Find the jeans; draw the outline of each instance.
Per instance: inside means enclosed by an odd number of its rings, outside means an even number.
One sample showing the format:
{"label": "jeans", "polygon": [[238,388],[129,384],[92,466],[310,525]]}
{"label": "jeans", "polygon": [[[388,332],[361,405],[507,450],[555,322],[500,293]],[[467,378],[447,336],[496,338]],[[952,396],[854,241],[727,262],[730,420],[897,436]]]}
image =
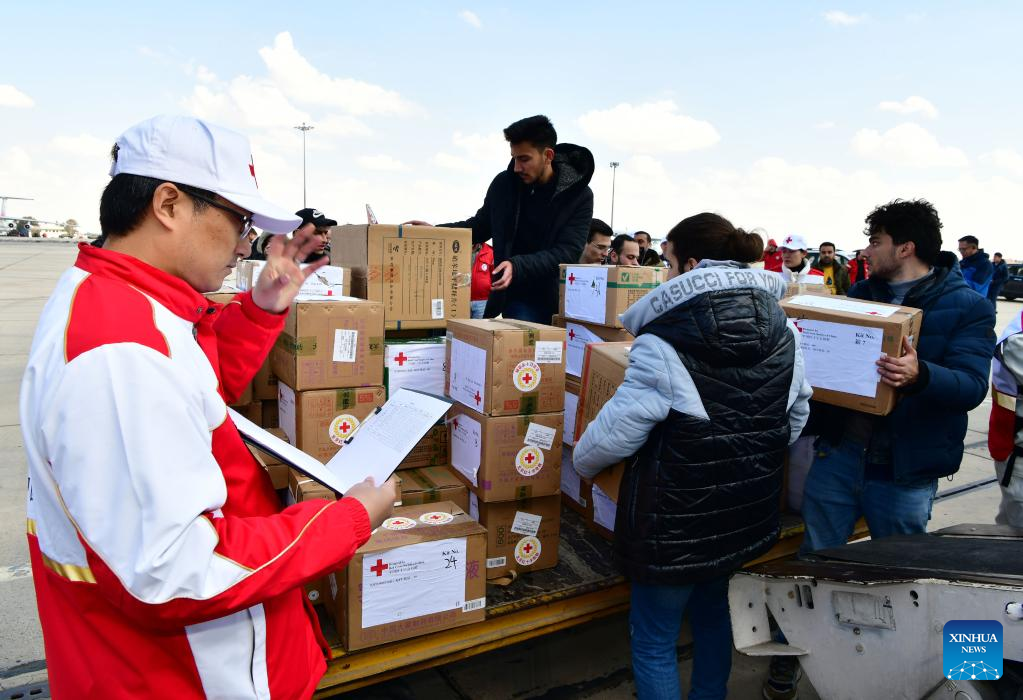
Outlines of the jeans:
{"label": "jeans", "polygon": [[631,648],[635,685],[639,700],[679,700],[681,693],[676,649],[684,614],[688,610],[694,642],[694,652],[689,700],[722,699],[726,697],[732,659],[732,637],[727,596],[729,575],[712,581],[679,586],[632,583],[630,619]]}
{"label": "jeans", "polygon": [[519,300],[508,300],[505,304],[502,314],[503,318],[546,324],[550,325],[553,315],[544,309],[538,308],[526,302]]}
{"label": "jeans", "polygon": [[865,516],[872,538],[879,538],[900,534],[925,533],[937,487],[937,479],[910,484],[898,484],[893,481],[864,479],[864,445],[846,439],[836,447],[821,438],[817,444],[815,459],[806,480],[802,511],[806,532],[800,554],[840,546],[847,542],[859,517]]}
{"label": "jeans", "polygon": [[470,302],[470,310],[471,308],[470,318],[475,319],[483,319],[485,310],[487,304],[487,300],[474,300]]}

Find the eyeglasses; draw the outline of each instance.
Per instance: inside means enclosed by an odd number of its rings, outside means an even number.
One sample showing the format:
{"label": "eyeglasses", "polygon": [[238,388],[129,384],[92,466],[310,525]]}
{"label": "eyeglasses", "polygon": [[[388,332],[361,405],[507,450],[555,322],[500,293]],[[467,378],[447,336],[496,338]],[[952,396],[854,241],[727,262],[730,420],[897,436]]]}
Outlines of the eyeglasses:
{"label": "eyeglasses", "polygon": [[229,207],[223,205],[203,195],[196,193],[190,188],[177,184],[178,188],[193,198],[204,202],[213,207],[228,213],[236,217],[240,220],[241,228],[239,239],[246,238],[253,228],[253,217],[250,215],[245,215]]}

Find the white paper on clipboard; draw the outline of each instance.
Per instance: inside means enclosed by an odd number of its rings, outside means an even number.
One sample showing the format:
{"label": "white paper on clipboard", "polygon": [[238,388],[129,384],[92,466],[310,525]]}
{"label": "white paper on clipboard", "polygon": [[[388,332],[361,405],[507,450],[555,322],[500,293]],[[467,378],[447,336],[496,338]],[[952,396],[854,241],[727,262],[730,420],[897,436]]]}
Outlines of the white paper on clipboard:
{"label": "white paper on clipboard", "polygon": [[244,440],[275,456],[302,473],[338,493],[343,494],[354,485],[371,476],[378,486],[388,479],[400,463],[428,431],[450,408],[451,402],[434,396],[401,388],[388,402],[363,422],[338,453],[325,465],[308,455],[259,427],[232,409],[227,409]]}

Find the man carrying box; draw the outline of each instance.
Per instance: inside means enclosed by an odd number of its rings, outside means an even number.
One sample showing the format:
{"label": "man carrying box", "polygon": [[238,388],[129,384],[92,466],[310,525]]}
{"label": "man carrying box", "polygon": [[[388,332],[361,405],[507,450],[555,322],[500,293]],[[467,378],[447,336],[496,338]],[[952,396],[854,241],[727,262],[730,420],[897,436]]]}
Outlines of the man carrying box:
{"label": "man carrying box", "polygon": [[[503,130],[510,147],[512,160],[507,169],[496,176],[489,187],[482,206],[475,215],[466,220],[441,226],[472,229],[474,244],[493,239],[495,269],[485,318],[502,317],[547,324],[557,311],[559,264],[578,262],[586,243],[593,211],[593,195],[588,185],[594,171],[593,156],[587,148],[567,143],[558,144],[556,131],[547,116],[538,115],[517,121]],[[428,226],[424,221],[414,220],[406,223]]]}
{"label": "man carrying box", "polygon": [[897,389],[902,396],[889,416],[873,416],[815,402],[806,433],[819,435],[816,457],[806,482],[803,510],[806,525],[805,552],[844,545],[859,517],[865,516],[873,537],[925,532],[939,478],[957,473],[963,455],[968,411],[980,404],[985,396],[994,344],[994,312],[983,296],[970,289],[959,273],[953,253],[940,252],[942,224],[934,207],[924,200],[895,201],[874,210],[866,219],[869,244],[863,253],[870,265],[871,277],[851,287],[848,297],[921,308],[924,313],[921,332],[915,349],[907,338],[903,357],[881,357],[877,363],[880,381]]}
{"label": "man carrying box", "polygon": [[302,270],[298,263],[317,246],[309,225],[288,241],[278,235],[267,246],[267,264],[253,288],[225,305],[208,302],[201,293],[217,290],[232,267],[250,250],[247,235],[253,225],[272,232],[290,232],[300,221],[265,201],[258,191],[248,141],[243,135],[188,117],[157,117],[125,131],[113,147],[112,177],[99,202],[105,248],[82,245],[75,266],[63,274],[41,316],[21,388],[21,420],[28,461],[28,541],[51,686],[55,697],[310,698],[324,669],[322,640],[305,608],[301,585],[345,564],[392,510],[396,485],[359,484],[337,503],[314,499],[282,510],[270,480],[246,447],[225,408],[253,379],[284,324],[286,310],[318,262]]}

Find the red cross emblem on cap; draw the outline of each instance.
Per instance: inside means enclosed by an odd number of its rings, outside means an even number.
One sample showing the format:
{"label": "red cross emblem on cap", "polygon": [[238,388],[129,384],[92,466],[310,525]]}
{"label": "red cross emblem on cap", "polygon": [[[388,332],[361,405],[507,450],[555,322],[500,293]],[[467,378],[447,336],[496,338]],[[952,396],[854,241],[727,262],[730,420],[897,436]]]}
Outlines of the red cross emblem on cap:
{"label": "red cross emblem on cap", "polygon": [[254,165],[254,161],[250,154],[250,160],[249,169],[250,173],[256,185],[258,189],[258,181],[256,177]]}
{"label": "red cross emblem on cap", "polygon": [[395,360],[401,368],[408,359],[404,354],[402,350],[395,358]]}
{"label": "red cross emblem on cap", "polygon": [[793,240],[792,236],[788,236],[785,240],[784,242],[787,244],[793,243],[792,242]]}
{"label": "red cross emblem on cap", "polygon": [[381,577],[383,572],[389,568],[389,565],[382,562],[382,559],[378,559],[375,565],[371,566],[370,570],[375,573],[377,577]]}

